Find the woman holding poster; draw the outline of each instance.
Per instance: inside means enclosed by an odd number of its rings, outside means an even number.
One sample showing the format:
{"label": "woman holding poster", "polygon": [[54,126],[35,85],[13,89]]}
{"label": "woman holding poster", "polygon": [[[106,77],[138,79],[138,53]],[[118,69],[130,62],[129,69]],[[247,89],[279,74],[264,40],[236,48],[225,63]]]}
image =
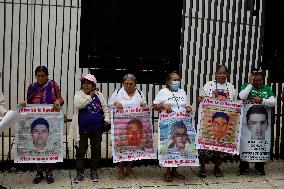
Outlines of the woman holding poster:
{"label": "woman holding poster", "polygon": [[[241,88],[239,95],[240,100],[247,100],[253,104],[257,104],[248,109],[246,116],[246,123],[247,127],[251,134],[250,140],[257,142],[261,141],[265,141],[265,134],[268,129],[268,123],[269,123],[267,110],[266,110],[265,106],[270,108],[276,106],[276,100],[272,91],[270,87],[264,84],[264,76],[261,70],[256,69],[252,69],[252,72],[249,78],[249,83],[245,83]],[[240,160],[239,171],[241,175],[244,175],[248,172],[246,171],[249,167],[249,162]],[[265,162],[255,162],[255,168],[258,172],[259,175],[265,175],[265,171],[264,168]],[[242,134],[241,141],[246,140]],[[242,160],[242,155],[241,158]]]}
{"label": "woman holding poster", "polygon": [[[132,74],[126,74],[123,78],[123,87],[119,89],[115,90],[115,91],[111,96],[109,100],[108,105],[111,109],[121,109],[119,110],[130,108],[142,107],[146,106],[146,101],[144,95],[140,90],[136,88],[136,77]],[[140,143],[142,134],[141,123],[139,120],[131,120],[127,125],[126,134],[127,140],[129,145],[133,143],[133,144],[137,144]],[[126,174],[129,177],[135,177],[132,169],[133,165],[133,161],[128,161],[127,169],[125,171],[125,166],[123,161],[122,161],[120,162],[119,163],[119,170],[118,179],[120,180],[124,179]]]}
{"label": "woman holding poster", "polygon": [[[27,104],[53,104],[53,108],[58,109],[62,108],[61,107],[64,103],[64,101],[61,96],[59,85],[53,80],[48,79],[48,69],[44,66],[38,66],[35,70],[35,72],[36,82],[29,85],[27,92],[27,101],[22,103],[21,102],[21,106],[25,106]],[[34,185],[39,183],[44,179],[43,172],[44,170],[46,173],[46,179],[48,184],[50,184],[54,182],[54,180],[52,172],[52,167],[48,164],[37,164],[37,172],[36,176],[33,180]]]}
{"label": "woman holding poster", "polygon": [[77,91],[74,96],[74,103],[75,111],[73,117],[71,126],[73,137],[76,143],[78,143],[76,150],[76,166],[77,174],[74,180],[74,183],[78,183],[83,181],[84,177],[84,159],[87,152],[88,146],[88,140],[90,140],[91,150],[90,177],[93,182],[99,182],[99,176],[97,170],[99,168],[99,164],[101,156],[101,150],[102,132],[103,128],[110,122],[109,117],[109,110],[103,94],[96,89],[96,85],[97,81],[94,75],[90,74],[86,74],[86,75],[80,78],[81,84],[81,90]]}
{"label": "woman holding poster", "polygon": [[[227,82],[228,71],[227,67],[223,65],[219,65],[216,70],[215,75],[216,80],[210,81],[205,84],[200,92],[198,99],[201,102],[205,97],[210,98],[229,99],[233,100],[235,95],[235,91],[234,87],[231,83]],[[212,117],[211,123],[208,127],[209,133],[216,141],[221,141],[226,137],[228,129],[229,116],[224,112],[216,112]],[[214,168],[214,173],[216,177],[222,177],[223,175],[222,170],[221,172],[220,166],[223,160],[224,153],[218,151],[214,151],[201,149],[199,152],[200,167],[199,176],[203,178],[206,177],[206,172],[205,165],[209,157],[215,165]],[[216,128],[219,128],[217,132]]]}
{"label": "woman holding poster", "polygon": [[[153,102],[153,109],[162,112],[170,113],[173,112],[191,112],[192,110],[187,98],[186,92],[182,89],[180,89],[181,83],[181,78],[180,74],[176,72],[169,73],[166,83],[166,88],[161,89],[156,96]],[[172,142],[169,146],[170,149],[176,148],[180,151],[184,151],[185,145],[190,142],[183,122],[178,122],[173,125],[174,129],[172,129]],[[171,182],[175,178],[184,179],[185,177],[178,172],[176,167],[168,167],[165,175],[164,173],[164,180],[167,182]],[[177,137],[180,140],[176,140]]]}

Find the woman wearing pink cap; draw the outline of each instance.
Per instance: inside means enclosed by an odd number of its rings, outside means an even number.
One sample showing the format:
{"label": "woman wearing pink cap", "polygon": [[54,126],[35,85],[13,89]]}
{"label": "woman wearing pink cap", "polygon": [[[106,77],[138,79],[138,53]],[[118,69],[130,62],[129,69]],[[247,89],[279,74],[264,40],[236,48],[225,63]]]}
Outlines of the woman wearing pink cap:
{"label": "woman wearing pink cap", "polygon": [[102,93],[96,90],[96,84],[97,82],[95,76],[90,74],[86,74],[85,76],[80,79],[81,83],[81,90],[75,92],[74,101],[75,112],[73,117],[71,126],[74,139],[78,143],[76,151],[76,165],[77,175],[73,182],[78,183],[83,181],[84,175],[84,159],[88,146],[88,139],[90,139],[91,151],[91,156],[90,175],[92,182],[99,182],[99,177],[97,172],[101,155],[101,151],[102,131],[105,123],[109,123],[109,116],[108,107],[106,103],[105,99]]}

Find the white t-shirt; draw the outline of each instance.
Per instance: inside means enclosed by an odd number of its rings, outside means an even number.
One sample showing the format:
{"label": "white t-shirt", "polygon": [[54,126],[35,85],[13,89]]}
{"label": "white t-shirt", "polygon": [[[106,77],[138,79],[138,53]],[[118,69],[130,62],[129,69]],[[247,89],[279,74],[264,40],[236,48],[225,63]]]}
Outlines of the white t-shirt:
{"label": "white t-shirt", "polygon": [[109,100],[108,104],[109,108],[113,109],[117,108],[114,106],[114,102],[117,101],[121,103],[124,109],[129,108],[141,107],[140,106],[141,102],[146,103],[145,97],[143,93],[143,92],[138,89],[135,90],[135,92],[134,96],[130,97],[124,89],[124,87],[121,88],[116,90],[112,95]]}
{"label": "white t-shirt", "polygon": [[235,91],[234,87],[231,83],[227,82],[223,83],[224,84],[219,83],[218,82],[216,87],[216,81],[210,81],[206,83],[203,88],[203,93],[205,94],[199,94],[202,96],[208,96],[214,98],[215,98],[216,93],[218,93],[218,98],[225,99],[229,99],[233,100],[235,96]]}
{"label": "white t-shirt", "polygon": [[178,89],[178,91],[171,91],[167,88],[164,88],[160,90],[156,96],[153,102],[153,104],[166,104],[171,106],[172,111],[177,112],[182,112],[186,111],[186,107],[189,106],[187,97],[186,92],[182,89]]}

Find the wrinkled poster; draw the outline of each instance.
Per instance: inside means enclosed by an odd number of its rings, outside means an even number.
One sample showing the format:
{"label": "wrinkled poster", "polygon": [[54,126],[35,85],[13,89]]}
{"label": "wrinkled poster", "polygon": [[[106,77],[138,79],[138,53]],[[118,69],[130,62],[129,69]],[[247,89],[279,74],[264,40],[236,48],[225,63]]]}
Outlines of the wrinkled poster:
{"label": "wrinkled poster", "polygon": [[153,128],[150,117],[150,112],[149,108],[131,108],[129,109],[118,109],[112,110],[112,126],[111,130],[112,138],[112,143],[113,161],[114,163],[124,161],[130,161],[144,159],[156,159],[156,153],[153,146]]}
{"label": "wrinkled poster", "polygon": [[16,143],[15,152],[14,163],[50,163],[63,162],[63,129],[64,115],[62,110],[56,110],[51,107],[54,105],[28,105],[18,110],[20,114],[18,122],[16,126],[16,132],[15,139]]}
{"label": "wrinkled poster", "polygon": [[239,154],[240,140],[240,131],[242,124],[242,113],[243,103],[242,101],[226,100],[211,98],[205,98],[200,104],[199,108],[198,119],[197,144],[197,149],[203,149],[223,152],[235,154]]}
{"label": "wrinkled poster", "polygon": [[195,142],[196,133],[193,122],[193,112],[189,113],[175,112],[170,113],[160,113],[159,118],[159,126],[158,153],[158,157],[160,166],[165,167],[191,166],[198,166],[199,164],[198,155]]}
{"label": "wrinkled poster", "polygon": [[257,104],[244,104],[244,112],[243,125],[241,133],[241,145],[240,154],[241,160],[249,162],[267,162],[270,158],[271,133],[271,109],[265,106]]}

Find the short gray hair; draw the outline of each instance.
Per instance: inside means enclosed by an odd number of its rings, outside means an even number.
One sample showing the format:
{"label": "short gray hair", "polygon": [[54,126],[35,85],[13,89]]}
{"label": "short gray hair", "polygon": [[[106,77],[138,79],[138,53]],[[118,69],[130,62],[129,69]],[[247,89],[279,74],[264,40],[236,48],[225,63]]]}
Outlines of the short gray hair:
{"label": "short gray hair", "polygon": [[124,82],[129,79],[135,81],[133,82],[137,83],[136,77],[134,76],[135,75],[130,73],[125,75],[124,74],[123,81]]}

